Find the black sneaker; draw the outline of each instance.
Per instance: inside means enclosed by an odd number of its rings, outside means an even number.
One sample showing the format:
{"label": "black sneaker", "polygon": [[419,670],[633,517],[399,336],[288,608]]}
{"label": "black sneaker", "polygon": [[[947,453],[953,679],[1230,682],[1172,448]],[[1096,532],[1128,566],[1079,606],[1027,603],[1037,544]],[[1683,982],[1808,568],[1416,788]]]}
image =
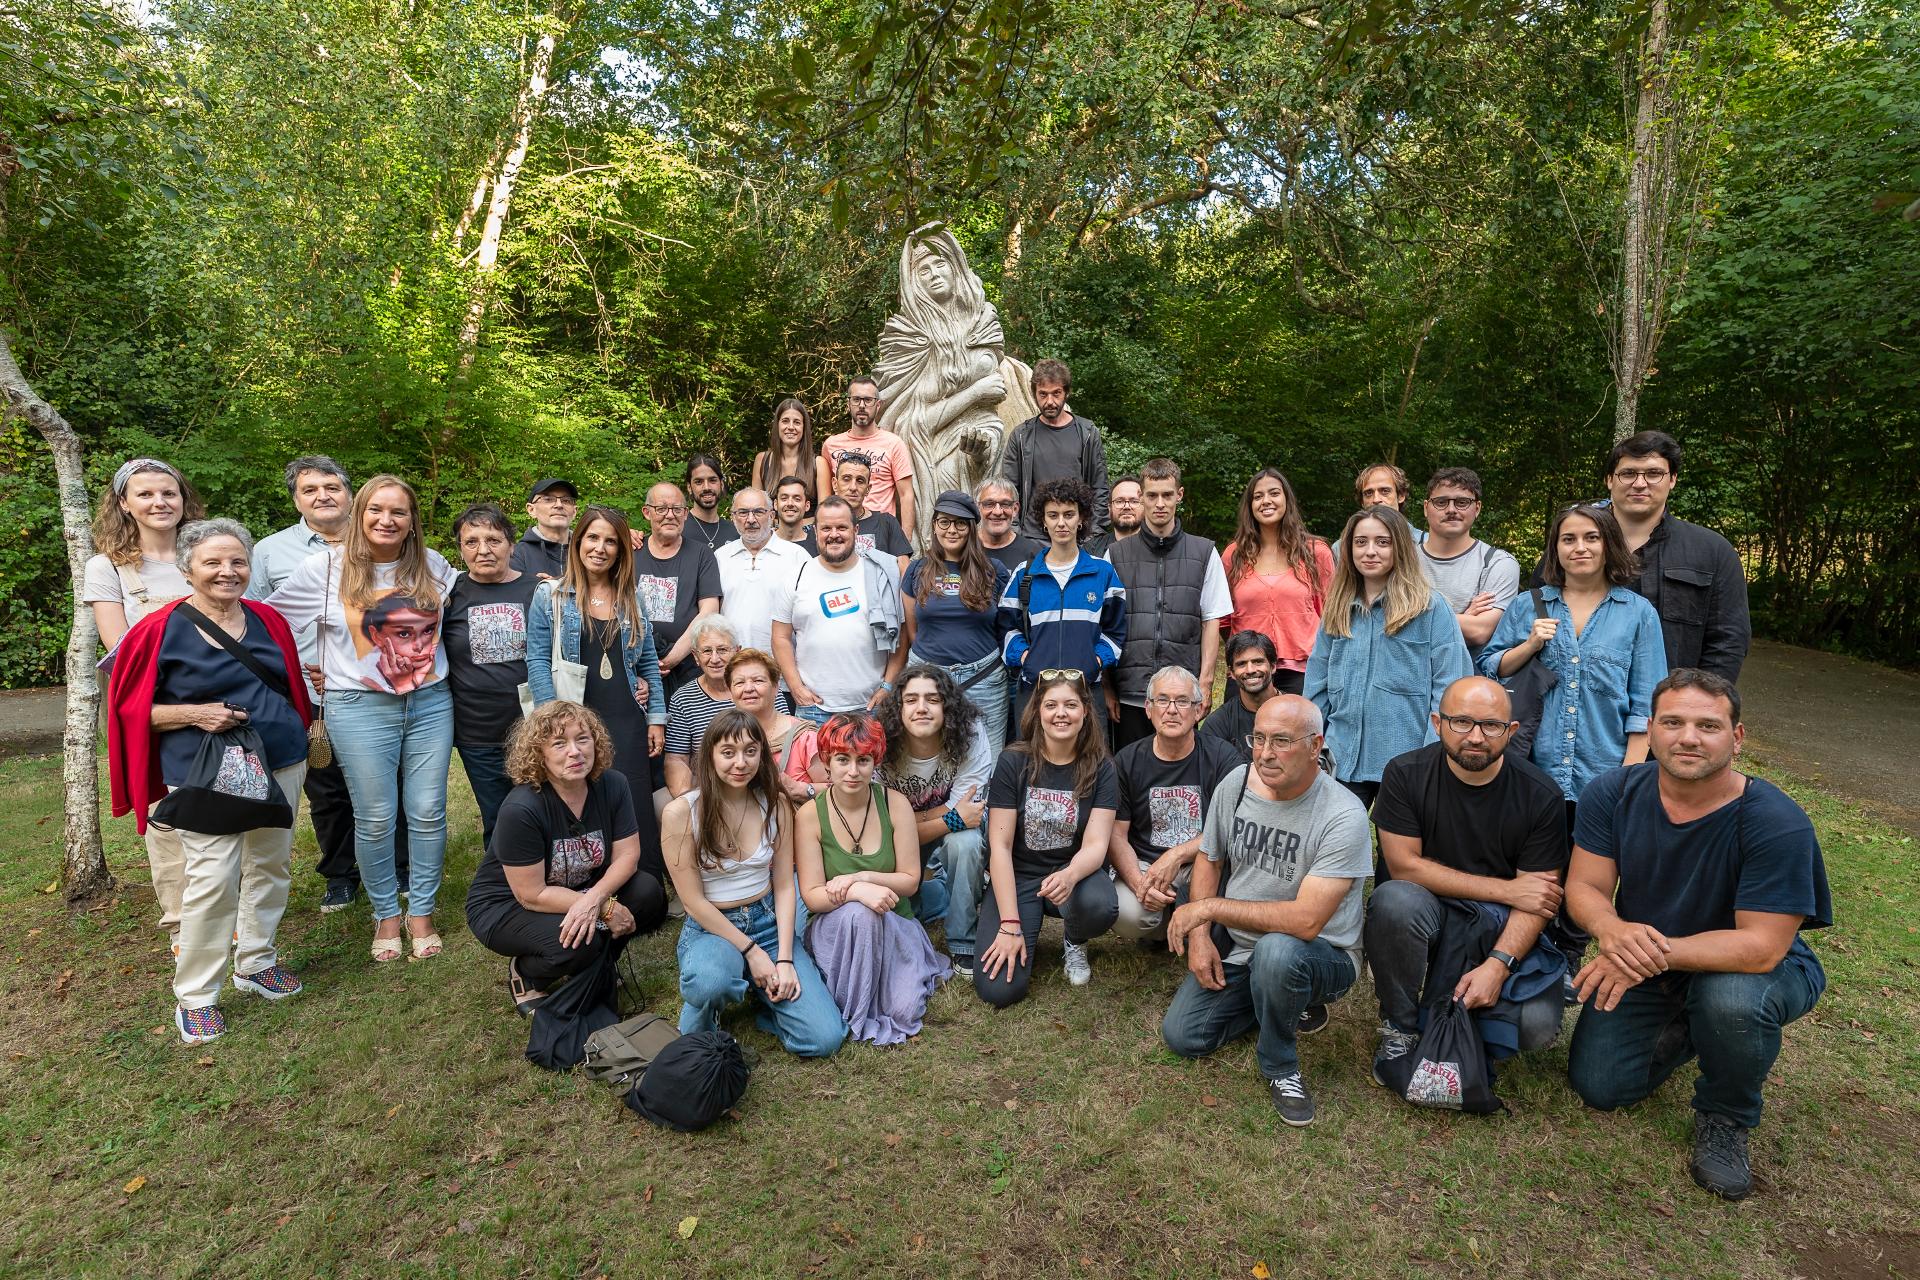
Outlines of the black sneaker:
{"label": "black sneaker", "polygon": [[1283,1122],[1294,1127],[1304,1127],[1310,1125],[1315,1117],[1315,1109],[1313,1101],[1305,1088],[1301,1074],[1297,1071],[1286,1076],[1269,1081],[1270,1099]]}
{"label": "black sneaker", "polygon": [[1744,1198],[1753,1190],[1748,1151],[1748,1131],[1725,1116],[1697,1111],[1693,1151],[1689,1166],[1692,1177],[1699,1186],[1723,1198],[1736,1201]]}
{"label": "black sneaker", "polygon": [[346,909],[352,905],[358,895],[358,885],[350,882],[334,882],[329,884],[320,904],[320,913],[329,914]]}
{"label": "black sneaker", "polygon": [[1330,1021],[1329,1009],[1326,1004],[1313,1004],[1306,1007],[1300,1016],[1296,1025],[1296,1035],[1308,1035],[1324,1029]]}
{"label": "black sneaker", "polygon": [[1383,1073],[1391,1065],[1415,1050],[1419,1039],[1417,1035],[1400,1031],[1384,1020],[1380,1025],[1378,1042],[1372,1065],[1372,1080],[1383,1088],[1392,1088]]}

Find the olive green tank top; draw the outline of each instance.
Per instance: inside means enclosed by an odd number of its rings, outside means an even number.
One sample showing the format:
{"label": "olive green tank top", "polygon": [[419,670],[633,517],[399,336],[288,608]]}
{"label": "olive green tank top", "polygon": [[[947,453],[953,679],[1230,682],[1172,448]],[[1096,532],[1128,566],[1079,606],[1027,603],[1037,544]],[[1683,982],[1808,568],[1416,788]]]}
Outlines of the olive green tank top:
{"label": "olive green tank top", "polygon": [[[831,880],[842,875],[869,872],[890,873],[896,870],[892,825],[885,790],[877,784],[870,784],[870,795],[877,808],[878,847],[857,857],[841,845],[837,837],[830,808],[832,802],[825,788],[814,799],[820,831],[824,879]],[[912,909],[908,898],[903,896],[896,905],[895,912],[912,918]]]}

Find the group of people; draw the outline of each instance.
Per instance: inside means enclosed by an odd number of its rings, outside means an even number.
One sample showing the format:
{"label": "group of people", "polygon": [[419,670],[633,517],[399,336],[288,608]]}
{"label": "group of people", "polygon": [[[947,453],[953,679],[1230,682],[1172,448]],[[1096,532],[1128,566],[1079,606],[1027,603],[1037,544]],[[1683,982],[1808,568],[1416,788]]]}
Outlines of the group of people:
{"label": "group of people", "polygon": [[871,378],[847,387],[847,429],[815,443],[809,406],[786,399],[726,512],[724,463],[704,452],[645,494],[643,530],[557,476],[529,487],[522,533],[498,504],[470,505],[449,530],[462,570],[429,546],[413,487],[393,474],[362,481],[317,454],[286,464],[295,523],[258,541],[233,520],[207,519],[186,477],[152,457],[127,461],[101,503],[85,588],[105,643],[113,807],[141,827],[175,960],[176,1027],[189,1044],[222,1034],[221,984],[276,1000],[301,990],[272,943],[291,883],[291,823],[194,819],[193,794],[308,801],[330,912],[369,897],[374,962],[435,957],[452,749],[477,798],[486,850],[465,902],[473,936],[505,959],[512,1003],[529,1013],[571,976],[677,915],[682,1032],[706,1030],[743,998],[790,1052],[831,1055],[847,1036],[886,1045],[919,1033],[930,993],[956,974],[996,1008],[1027,997],[1045,916],[1063,919],[1066,981],[1092,981],[1091,943],[1107,934],[1184,957],[1188,970],[1163,1021],[1166,1044],[1191,1057],[1250,1033],[1276,1110],[1291,1125],[1315,1116],[1296,1043],[1370,967],[1381,1020],[1373,1074],[1384,1084],[1437,1006],[1465,1004],[1495,1058],[1551,1043],[1573,1001],[1572,1083],[1596,1107],[1633,1102],[1697,1054],[1695,1179],[1725,1196],[1746,1194],[1745,1144],[1784,1025],[1810,1008],[1825,979],[1798,932],[1831,922],[1812,825],[1782,792],[1739,773],[1739,669],[1750,640],[1742,567],[1726,540],[1667,511],[1682,453],[1657,431],[1620,442],[1602,468],[1608,497],[1557,511],[1528,584],[1514,556],[1473,537],[1483,486],[1471,469],[1443,467],[1426,484],[1424,531],[1408,522],[1409,478],[1391,462],[1364,468],[1338,539],[1315,537],[1284,473],[1267,467],[1248,480],[1225,548],[1183,528],[1181,467],[1168,457],[1111,480],[1098,427],[1071,410],[1066,366],[1043,359],[1032,370],[1037,416],[1012,431],[996,474],[915,512],[911,453],[887,430]]}

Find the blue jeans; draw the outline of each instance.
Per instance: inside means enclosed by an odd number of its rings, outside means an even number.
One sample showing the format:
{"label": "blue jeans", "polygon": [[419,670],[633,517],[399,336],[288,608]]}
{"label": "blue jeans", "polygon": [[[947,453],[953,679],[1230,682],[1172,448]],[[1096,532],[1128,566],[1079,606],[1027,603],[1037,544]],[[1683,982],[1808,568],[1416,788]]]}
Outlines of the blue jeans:
{"label": "blue jeans", "polygon": [[1345,993],[1357,978],[1349,954],[1323,940],[1303,941],[1285,933],[1268,933],[1259,939],[1247,964],[1223,964],[1226,987],[1219,991],[1208,990],[1189,972],[1178,989],[1163,1020],[1163,1040],[1174,1053],[1190,1058],[1202,1057],[1257,1028],[1256,1059],[1264,1079],[1278,1080],[1299,1070],[1295,1025],[1308,1005],[1331,1003]]}
{"label": "blue jeans", "polygon": [[1587,1105],[1607,1111],[1637,1102],[1655,1091],[1678,1066],[1697,1056],[1701,1065],[1692,1104],[1696,1111],[1722,1115],[1743,1128],[1755,1128],[1762,1115],[1762,1088],[1780,1049],[1782,1027],[1810,1011],[1825,988],[1825,975],[1815,955],[1797,942],[1777,967],[1767,974],[1669,972],[1629,989],[1611,1012],[1601,1012],[1590,1001],[1578,1017],[1570,1049],[1568,1078]]}
{"label": "blue jeans", "polygon": [[[730,940],[710,933],[689,915],[684,922],[676,949],[683,1007],[678,1026],[683,1035],[717,1028],[720,1011],[752,993],[761,1004],[757,1025],[776,1035],[785,1049],[801,1057],[824,1057],[833,1054],[845,1038],[846,1026],[824,979],[802,944],[804,918],[796,918],[791,952],[800,985],[800,994],[788,1001],[773,1003],[749,980],[746,959]],[[776,960],[780,959],[777,921],[772,892],[757,902],[723,911],[724,916]]]}
{"label": "blue jeans", "polygon": [[[957,682],[963,685],[984,669],[986,673],[964,691],[966,697],[979,711],[986,739],[997,752],[1006,739],[1010,700],[1008,690],[1008,671],[996,649],[975,663],[931,664],[944,666]],[[924,660],[910,653],[908,661],[917,663]]]}
{"label": "blue jeans", "polygon": [[823,726],[833,713],[819,705],[795,705],[794,712],[796,717],[814,726]]}
{"label": "blue jeans", "polygon": [[914,901],[915,917],[925,924],[943,920],[947,952],[958,962],[971,966],[975,924],[983,889],[986,848],[983,829],[971,828],[958,832],[951,832],[922,854],[928,867],[937,867],[937,875],[924,881]]}
{"label": "blue jeans", "polygon": [[483,849],[490,845],[499,809],[514,785],[506,773],[505,744],[462,746],[458,748],[462,764],[479,808],[483,831]]}
{"label": "blue jeans", "polygon": [[328,691],[324,705],[334,749],[349,789],[354,811],[356,857],[376,921],[400,915],[393,835],[403,806],[409,851],[409,911],[416,916],[432,914],[441,880],[446,842],[446,799],[453,730],[452,695],[444,680],[407,694],[398,695],[367,690]]}

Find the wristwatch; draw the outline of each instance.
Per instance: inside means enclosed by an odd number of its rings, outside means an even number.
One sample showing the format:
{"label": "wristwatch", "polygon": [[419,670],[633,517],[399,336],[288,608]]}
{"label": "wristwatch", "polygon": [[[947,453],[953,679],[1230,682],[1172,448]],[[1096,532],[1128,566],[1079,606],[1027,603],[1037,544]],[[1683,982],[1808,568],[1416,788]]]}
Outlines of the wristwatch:
{"label": "wristwatch", "polygon": [[1501,961],[1510,974],[1518,962],[1515,957],[1501,950],[1495,949],[1490,952],[1490,958]]}

